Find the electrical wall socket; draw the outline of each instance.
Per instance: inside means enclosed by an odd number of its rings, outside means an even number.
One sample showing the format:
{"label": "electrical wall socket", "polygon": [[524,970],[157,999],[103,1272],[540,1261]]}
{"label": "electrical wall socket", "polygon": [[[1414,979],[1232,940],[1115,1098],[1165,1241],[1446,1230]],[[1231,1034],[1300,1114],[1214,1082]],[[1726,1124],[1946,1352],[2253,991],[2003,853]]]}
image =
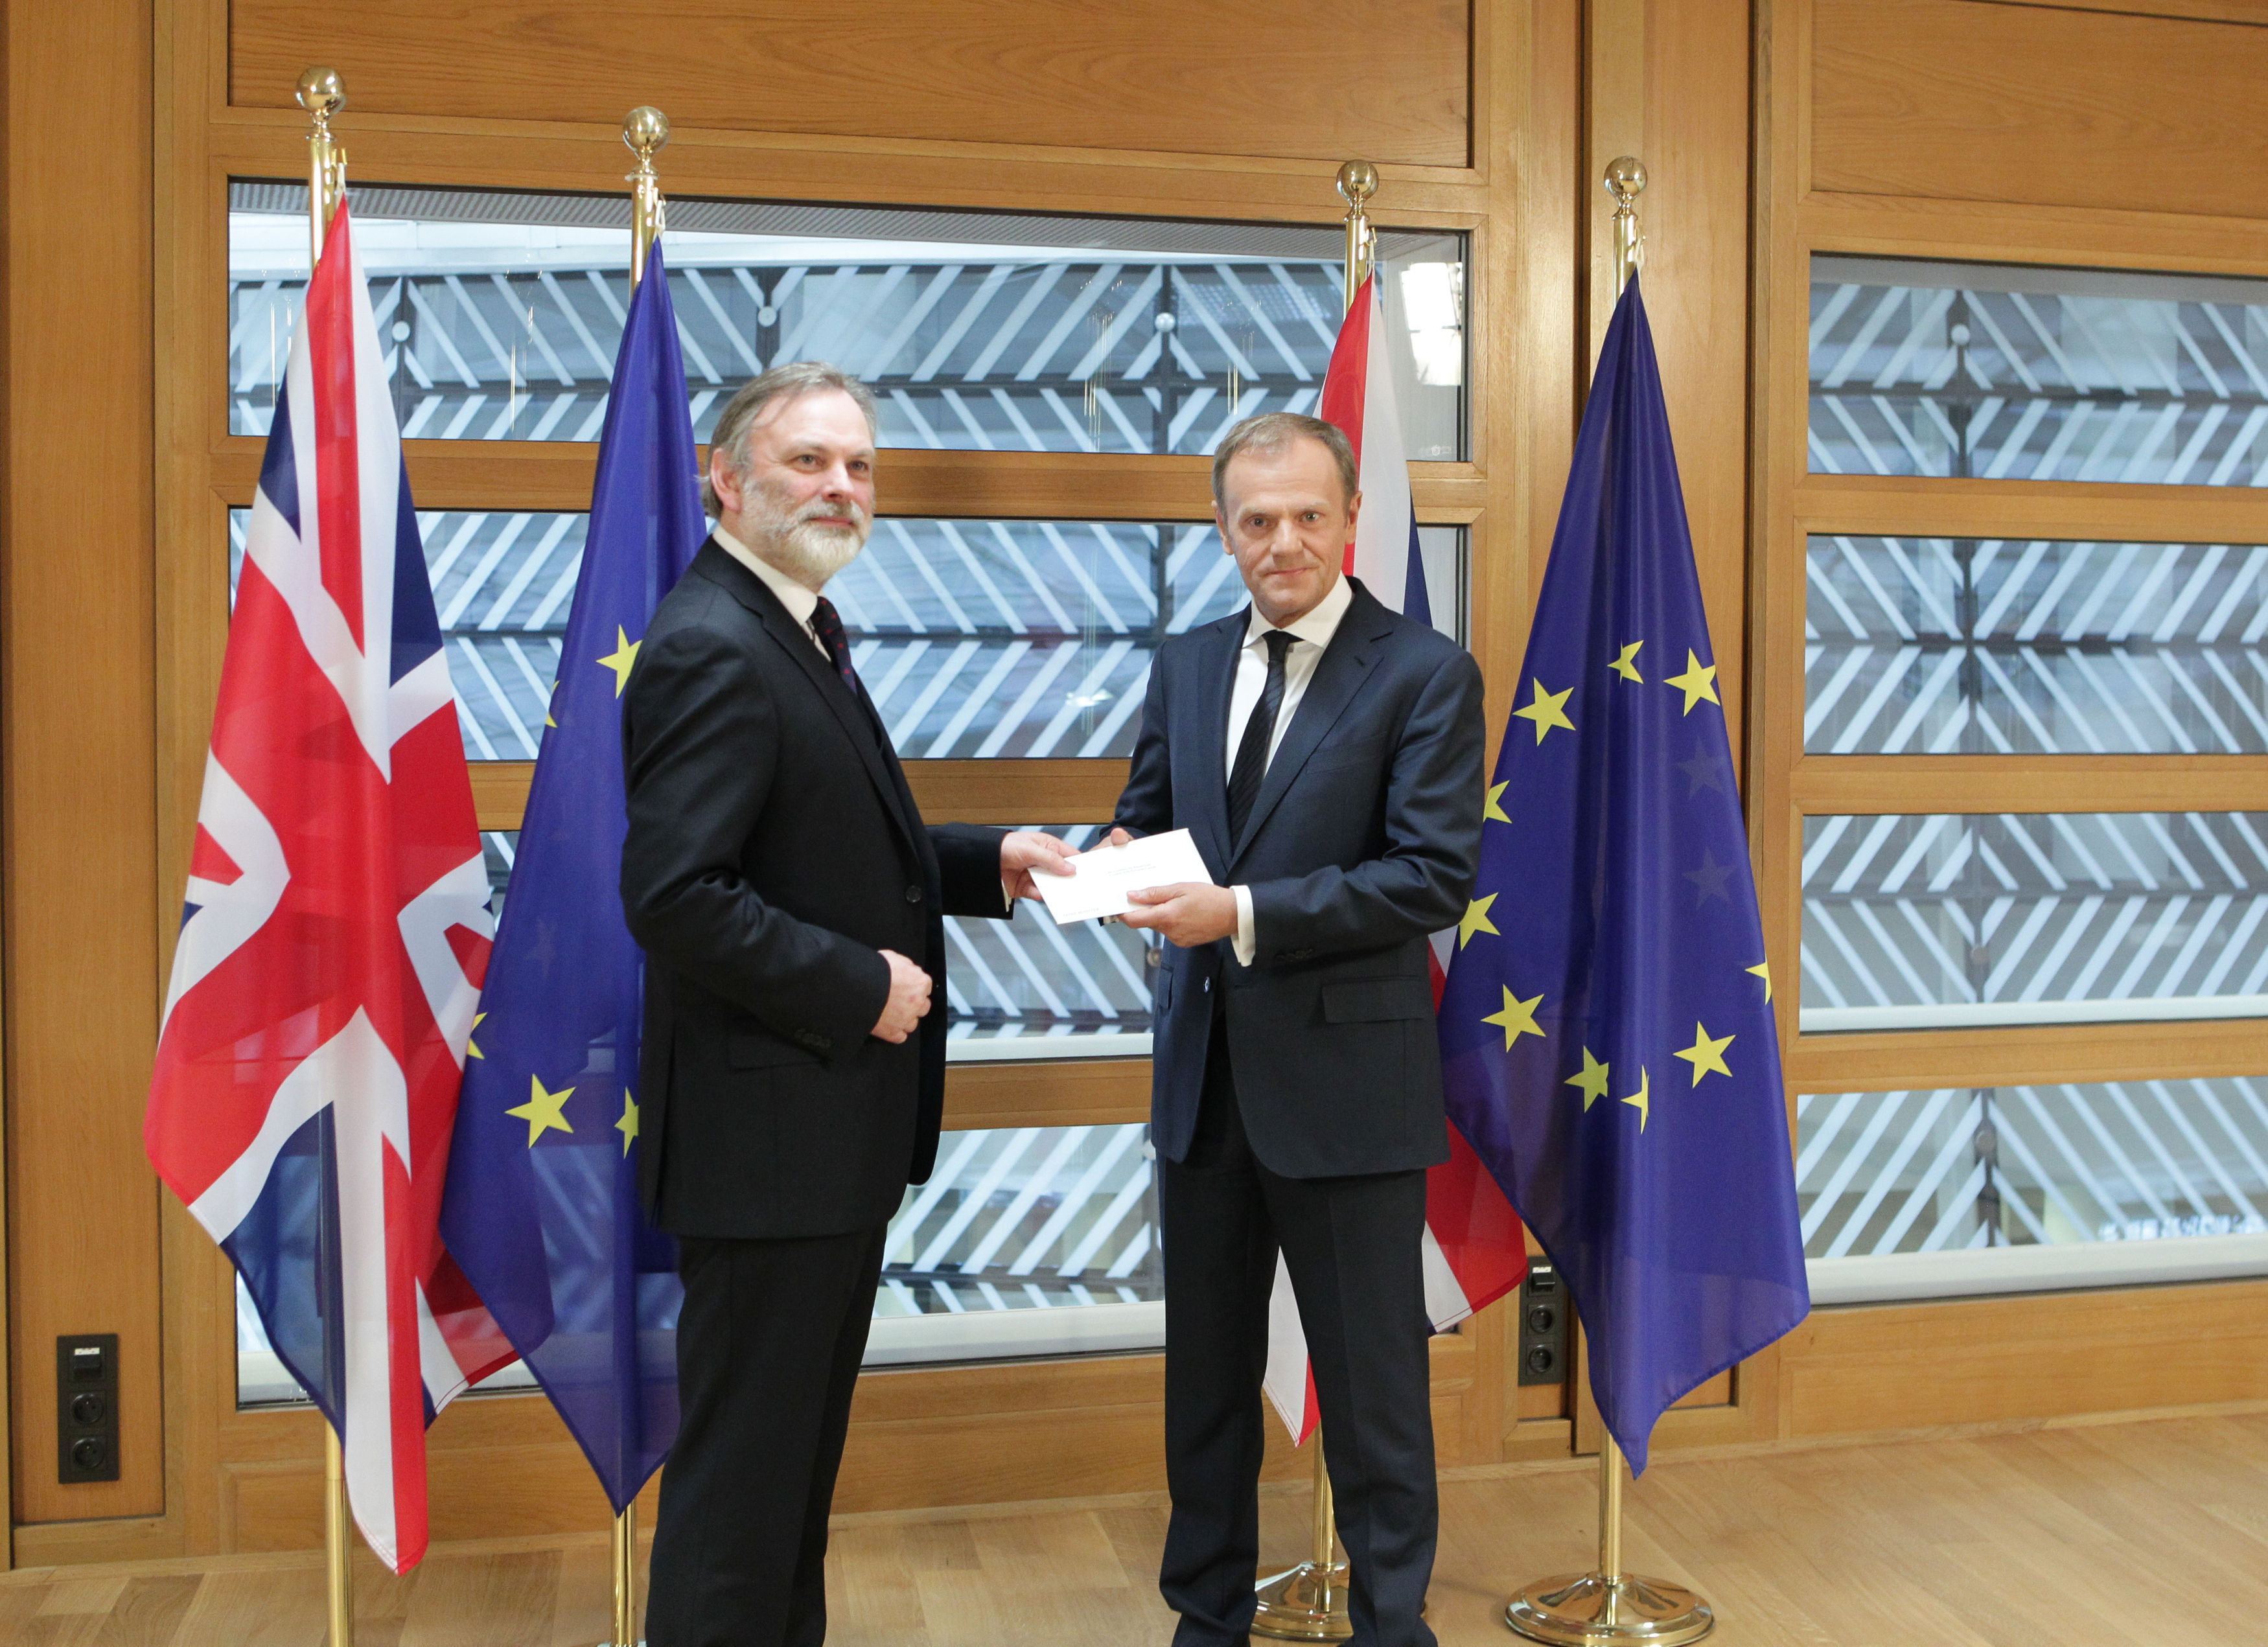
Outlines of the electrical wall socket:
{"label": "electrical wall socket", "polygon": [[120,1480],[118,1408],[118,1339],[115,1334],[61,1335],[56,1342],[56,1378],[58,1426],[58,1481],[63,1484]]}

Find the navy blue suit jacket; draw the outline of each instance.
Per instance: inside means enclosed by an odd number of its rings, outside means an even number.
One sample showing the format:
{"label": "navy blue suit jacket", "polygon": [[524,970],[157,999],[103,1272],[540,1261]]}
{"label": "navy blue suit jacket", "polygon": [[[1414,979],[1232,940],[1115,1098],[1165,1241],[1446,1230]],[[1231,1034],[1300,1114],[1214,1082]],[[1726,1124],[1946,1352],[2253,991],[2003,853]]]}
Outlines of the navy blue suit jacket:
{"label": "navy blue suit jacket", "polygon": [[1230,695],[1249,609],[1167,641],[1157,655],[1117,824],[1138,835],[1189,827],[1216,883],[1251,888],[1256,947],[1252,967],[1237,965],[1230,939],[1187,950],[1167,946],[1155,988],[1152,1139],[1161,1157],[1183,1159],[1195,1126],[1217,996],[1222,1000],[1239,1108],[1255,1155],[1279,1176],[1308,1178],[1423,1168],[1448,1155],[1425,940],[1462,916],[1475,880],[1484,800],[1483,686],[1476,663],[1449,638],[1386,608],[1356,583],[1351,603],[1285,729],[1241,840],[1229,839],[1226,782]]}

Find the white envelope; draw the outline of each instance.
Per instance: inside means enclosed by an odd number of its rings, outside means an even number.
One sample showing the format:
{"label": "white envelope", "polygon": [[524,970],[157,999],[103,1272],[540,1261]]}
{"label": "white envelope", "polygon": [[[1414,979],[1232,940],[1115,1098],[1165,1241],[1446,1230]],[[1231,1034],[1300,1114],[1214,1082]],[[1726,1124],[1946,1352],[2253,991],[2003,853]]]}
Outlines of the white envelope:
{"label": "white envelope", "polygon": [[1189,830],[1183,829],[1135,840],[1122,847],[1101,846],[1065,861],[1070,874],[1056,875],[1035,871],[1033,879],[1049,910],[1060,925],[1123,914],[1130,908],[1130,893],[1176,883],[1214,884]]}

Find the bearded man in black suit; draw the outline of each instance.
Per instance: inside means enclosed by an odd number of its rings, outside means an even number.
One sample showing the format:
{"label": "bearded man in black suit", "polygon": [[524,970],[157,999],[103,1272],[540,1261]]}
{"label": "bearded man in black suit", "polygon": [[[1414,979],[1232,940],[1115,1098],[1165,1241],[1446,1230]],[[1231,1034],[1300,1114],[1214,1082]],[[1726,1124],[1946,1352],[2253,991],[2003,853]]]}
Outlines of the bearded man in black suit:
{"label": "bearded man in black suit", "polygon": [[1035,866],[1058,863],[1069,849],[1042,834],[924,825],[887,733],[857,674],[840,618],[821,591],[865,543],[874,501],[876,405],[862,384],[828,366],[777,366],[742,388],[718,419],[703,499],[718,526],[643,637],[623,699],[629,821],[620,888],[630,930],[647,955],[641,1190],[651,1217],[678,1240],[686,1298],[677,1332],[681,1424],[662,1483],[646,1623],[652,1647],[817,1647],[825,1636],[824,1559],[831,1496],[880,1275],[887,1220],[935,1164],[943,1095],[945,915],[1007,916]]}

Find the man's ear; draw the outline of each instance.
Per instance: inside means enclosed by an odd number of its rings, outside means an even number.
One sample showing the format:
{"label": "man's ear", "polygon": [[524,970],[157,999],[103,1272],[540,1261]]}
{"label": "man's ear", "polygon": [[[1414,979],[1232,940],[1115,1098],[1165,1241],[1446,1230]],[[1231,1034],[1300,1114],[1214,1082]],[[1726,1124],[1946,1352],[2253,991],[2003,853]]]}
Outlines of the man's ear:
{"label": "man's ear", "polygon": [[1224,553],[1233,558],[1234,549],[1226,527],[1225,516],[1220,507],[1217,504],[1213,512],[1213,517],[1218,534],[1223,545]]}
{"label": "man's ear", "polygon": [[1347,506],[1348,536],[1351,544],[1353,540],[1359,523],[1359,518],[1363,498],[1361,492],[1356,491],[1349,499]]}
{"label": "man's ear", "polygon": [[742,489],[740,477],[734,474],[724,453],[712,448],[709,462],[709,479],[723,511],[737,515],[740,511]]}

